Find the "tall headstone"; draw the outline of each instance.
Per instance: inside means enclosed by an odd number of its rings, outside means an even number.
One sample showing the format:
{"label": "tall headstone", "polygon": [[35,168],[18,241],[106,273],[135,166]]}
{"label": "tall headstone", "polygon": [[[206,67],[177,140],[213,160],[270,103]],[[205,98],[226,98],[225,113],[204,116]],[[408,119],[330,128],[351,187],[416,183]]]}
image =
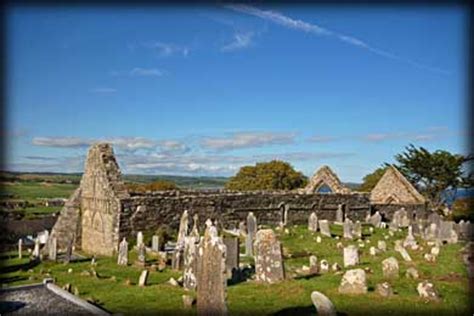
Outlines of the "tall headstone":
{"label": "tall headstone", "polygon": [[408,228],[408,232],[407,236],[403,242],[403,246],[406,247],[416,247],[417,243],[415,238],[413,235],[413,230],[411,224]]}
{"label": "tall headstone", "polygon": [[198,253],[197,254],[198,249],[199,237],[191,236],[186,236],[185,239],[183,267],[183,288],[190,290],[194,290],[197,284],[196,273],[197,273],[198,257],[197,259]]}
{"label": "tall headstone", "polygon": [[208,225],[205,231],[204,235],[199,244],[198,256],[197,287],[197,315],[223,315],[227,314],[226,297],[226,287],[227,283],[225,262],[226,254],[226,248],[221,239],[217,235],[217,230],[213,225]]}
{"label": "tall headstone", "polygon": [[246,255],[249,256],[253,256],[253,244],[257,231],[257,220],[253,213],[254,212],[250,212],[247,217],[247,226],[246,247]]}
{"label": "tall headstone", "polygon": [[282,254],[281,244],[277,239],[272,229],[264,229],[257,232],[254,246],[255,248],[255,262],[256,280],[267,283],[274,283],[284,279],[284,270]]}
{"label": "tall headstone", "polygon": [[39,258],[40,254],[40,242],[39,238],[35,238],[34,250],[33,251],[32,256],[35,258]]}
{"label": "tall headstone", "polygon": [[193,217],[193,226],[190,235],[198,239],[198,241],[200,236],[199,231],[198,225],[199,221],[199,217],[198,214],[195,214]]}
{"label": "tall headstone", "polygon": [[336,222],[341,223],[345,222],[344,221],[344,216],[342,208],[342,204],[339,204],[336,211]]}
{"label": "tall headstone", "polygon": [[65,262],[68,263],[72,260],[73,249],[74,241],[75,238],[73,236],[68,242],[66,250]]}
{"label": "tall headstone", "polygon": [[137,251],[138,253],[136,264],[142,267],[144,267],[146,264],[146,248],[144,243],[141,243],[137,245],[138,247]]}
{"label": "tall headstone", "polygon": [[23,244],[21,237],[18,241],[18,256],[21,260],[22,256],[22,242]]}
{"label": "tall headstone", "polygon": [[370,219],[370,222],[374,227],[379,228],[380,228],[380,223],[381,225],[382,218],[379,212],[377,211],[372,215]]}
{"label": "tall headstone", "polygon": [[239,224],[239,232],[241,236],[246,237],[247,235],[247,233],[246,226],[244,221],[240,221]]}
{"label": "tall headstone", "polygon": [[141,288],[142,287],[146,286],[149,273],[148,270],[143,270],[140,275],[138,284]]}
{"label": "tall headstone", "polygon": [[143,234],[140,230],[137,234],[136,246],[139,247],[139,245],[144,243],[143,238]]}
{"label": "tall headstone", "polygon": [[152,238],[152,251],[157,252],[159,251],[159,236],[155,235],[153,235]]}
{"label": "tall headstone", "polygon": [[288,205],[284,205],[283,216],[283,226],[286,226],[288,223],[288,215],[290,208],[290,206]]}
{"label": "tall headstone", "polygon": [[127,243],[125,236],[122,241],[121,241],[119,245],[119,249],[117,263],[119,265],[125,265],[125,267],[128,263],[128,241]]}
{"label": "tall headstone", "polygon": [[360,222],[361,221],[356,221],[352,226],[352,233],[354,237],[354,238],[358,238],[358,239],[362,238],[362,226]]}
{"label": "tall headstone", "polygon": [[343,225],[343,238],[350,239],[354,238],[353,237],[352,232],[352,222],[350,219],[346,218]]}
{"label": "tall headstone", "polygon": [[55,236],[54,235],[50,237],[48,243],[48,259],[54,261],[58,260],[57,259],[57,240]]}
{"label": "tall headstone", "polygon": [[315,212],[312,212],[309,217],[308,220],[308,229],[311,231],[316,232],[318,229],[318,218]]}
{"label": "tall headstone", "polygon": [[228,278],[236,278],[238,274],[239,268],[239,257],[240,253],[239,246],[239,239],[236,237],[230,236],[226,236],[222,239],[226,247],[226,272]]}
{"label": "tall headstone", "polygon": [[343,252],[344,266],[345,267],[355,266],[355,265],[359,264],[359,251],[357,247],[353,245],[349,245],[349,246],[344,248]]}
{"label": "tall headstone", "polygon": [[189,211],[185,210],[182,215],[180,221],[177,240],[176,247],[183,247],[184,245],[184,238],[188,235],[189,217],[188,212]]}
{"label": "tall headstone", "polygon": [[321,234],[328,237],[332,237],[331,236],[330,228],[328,220],[320,220],[318,221],[320,232]]}

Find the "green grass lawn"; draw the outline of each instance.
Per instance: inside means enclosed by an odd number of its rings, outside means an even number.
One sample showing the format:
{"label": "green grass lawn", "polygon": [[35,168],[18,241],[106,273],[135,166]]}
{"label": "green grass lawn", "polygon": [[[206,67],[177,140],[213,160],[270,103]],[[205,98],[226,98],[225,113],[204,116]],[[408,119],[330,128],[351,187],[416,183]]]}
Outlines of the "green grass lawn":
{"label": "green grass lawn", "polygon": [[77,184],[55,183],[31,182],[25,181],[20,182],[6,182],[2,183],[3,194],[8,195],[14,195],[15,199],[19,199],[26,200],[33,202],[37,201],[42,198],[68,198],[71,194],[78,186]]}
{"label": "green grass lawn", "polygon": [[[400,233],[386,240],[388,251],[375,257],[369,256],[369,249],[371,245],[375,246],[388,230],[376,229],[372,236],[363,236],[371,241],[363,248],[359,268],[370,267],[374,272],[367,274],[369,292],[365,295],[354,296],[341,294],[337,291],[342,275],[331,272],[320,276],[291,278],[274,285],[259,284],[252,280],[228,286],[227,291],[227,303],[230,314],[284,314],[289,315],[300,314],[307,315],[316,314],[309,295],[315,290],[322,292],[331,299],[339,313],[347,315],[375,315],[424,314],[462,315],[467,313],[469,299],[467,270],[462,261],[460,250],[464,244],[443,245],[437,263],[427,263],[422,256],[431,249],[422,240],[418,240],[423,247],[423,251],[408,251],[413,259],[413,263],[405,262],[393,249],[395,240],[405,236],[406,232]],[[84,276],[80,273],[91,268],[89,261],[67,264],[44,262],[31,268],[34,272],[28,272],[28,259],[17,259],[14,254],[10,253],[1,255],[2,270],[0,277],[7,286],[39,282],[49,273],[60,286],[69,283],[78,288],[80,297],[94,301],[111,312],[132,315],[154,312],[159,313],[174,311],[180,314],[196,314],[195,308],[184,309],[181,295],[186,294],[195,296],[195,292],[189,292],[166,283],[170,277],[178,278],[180,273],[167,269],[162,272],[151,272],[148,286],[142,289],[136,285],[141,269],[132,265],[125,267],[116,265],[116,258],[98,258],[96,268],[99,278]],[[303,226],[291,226],[288,234],[277,231],[284,248],[294,256],[284,261],[288,277],[294,275],[296,269],[309,264],[309,254],[315,254],[319,260],[326,259],[331,266],[336,261],[342,266],[342,250],[336,248],[336,243],[341,242],[345,245],[359,244],[355,241],[337,240],[333,238],[322,237],[322,244],[314,241],[319,234],[310,232]],[[374,290],[377,283],[383,282],[381,261],[391,256],[398,259],[400,267],[400,278],[390,281],[396,294],[389,298],[382,298]],[[417,283],[425,279],[433,282],[442,297],[440,302],[426,302],[419,297],[416,289]],[[415,266],[421,275],[419,280],[406,279],[404,271],[411,266]],[[131,251],[129,262],[133,262],[136,257],[135,251]],[[332,226],[333,230],[338,234],[342,234],[341,227]],[[127,277],[132,281],[132,285],[124,284]],[[364,227],[364,234],[368,234],[368,230]],[[248,258],[242,262],[252,262]],[[73,269],[72,273],[67,272],[69,268]]]}

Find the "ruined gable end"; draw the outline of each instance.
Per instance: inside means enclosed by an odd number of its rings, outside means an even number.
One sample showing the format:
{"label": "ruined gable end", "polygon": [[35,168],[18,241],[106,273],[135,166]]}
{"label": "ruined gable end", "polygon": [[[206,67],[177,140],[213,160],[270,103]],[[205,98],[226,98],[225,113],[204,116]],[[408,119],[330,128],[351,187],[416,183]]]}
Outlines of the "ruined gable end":
{"label": "ruined gable end", "polygon": [[390,166],[371,192],[371,204],[425,204],[425,199],[415,188],[394,166]]}
{"label": "ruined gable end", "polygon": [[348,193],[351,191],[343,185],[335,173],[328,166],[324,166],[319,169],[315,173],[311,178],[308,184],[304,189],[305,194],[306,193]]}

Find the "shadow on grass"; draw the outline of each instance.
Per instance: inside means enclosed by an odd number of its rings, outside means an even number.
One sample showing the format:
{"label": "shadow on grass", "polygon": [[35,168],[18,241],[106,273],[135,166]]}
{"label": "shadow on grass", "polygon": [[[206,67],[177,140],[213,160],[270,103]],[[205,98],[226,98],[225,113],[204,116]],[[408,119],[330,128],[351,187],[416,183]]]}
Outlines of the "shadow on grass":
{"label": "shadow on grass", "polygon": [[33,268],[39,264],[40,264],[40,261],[38,260],[30,260],[29,262],[15,265],[3,267],[0,268],[0,273],[10,273],[15,272],[20,270],[24,270],[25,271]]}
{"label": "shadow on grass", "polygon": [[[318,315],[318,314],[314,305],[311,305],[307,306],[302,306],[285,308],[271,315],[277,316],[281,316],[288,315],[288,316],[293,315]],[[337,316],[348,316],[346,315],[348,314],[344,313],[337,312]]]}
{"label": "shadow on grass", "polygon": [[239,269],[235,269],[235,267],[232,271],[232,278],[227,281],[227,285],[230,286],[238,284],[246,281],[251,278],[254,273],[255,275],[255,270],[254,266],[249,267],[251,268],[247,267],[241,270]]}
{"label": "shadow on grass", "polygon": [[3,284],[7,284],[15,282],[27,280],[27,278],[26,277],[18,276],[14,276],[12,277],[0,278],[0,283]]}
{"label": "shadow on grass", "polygon": [[298,276],[293,278],[293,279],[298,280],[303,279],[308,280],[321,275],[322,274],[316,273],[310,273],[312,274],[302,275]]}

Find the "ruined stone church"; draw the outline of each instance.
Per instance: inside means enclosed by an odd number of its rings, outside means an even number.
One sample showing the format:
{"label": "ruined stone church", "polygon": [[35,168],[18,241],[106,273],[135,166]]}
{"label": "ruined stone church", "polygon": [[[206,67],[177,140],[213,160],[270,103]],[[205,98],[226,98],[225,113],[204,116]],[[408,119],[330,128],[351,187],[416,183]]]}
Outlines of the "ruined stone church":
{"label": "ruined stone church", "polygon": [[337,209],[342,206],[345,216],[351,219],[363,221],[369,213],[378,211],[388,218],[400,207],[404,207],[412,217],[426,217],[426,204],[424,199],[408,181],[394,167],[388,170],[371,193],[361,192],[352,192],[341,183],[337,176],[328,166],[324,166],[317,171],[304,189],[295,191],[255,191],[251,192],[213,191],[166,191],[142,193],[128,191],[121,177],[120,170],[111,146],[101,143],[91,146],[86,159],[84,172],[79,187],[71,196],[62,210],[52,232],[57,239],[58,249],[65,249],[72,240],[77,248],[89,253],[110,256],[117,252],[120,240],[124,237],[129,238],[139,231],[156,231],[161,225],[167,225],[177,229],[182,211],[188,210],[190,216],[198,215],[202,219],[211,218],[224,228],[238,227],[240,221],[245,220],[249,212],[253,212],[258,220],[259,224],[276,225],[280,223],[289,224],[300,224],[307,223],[308,216],[314,211],[319,218],[334,221]]}

